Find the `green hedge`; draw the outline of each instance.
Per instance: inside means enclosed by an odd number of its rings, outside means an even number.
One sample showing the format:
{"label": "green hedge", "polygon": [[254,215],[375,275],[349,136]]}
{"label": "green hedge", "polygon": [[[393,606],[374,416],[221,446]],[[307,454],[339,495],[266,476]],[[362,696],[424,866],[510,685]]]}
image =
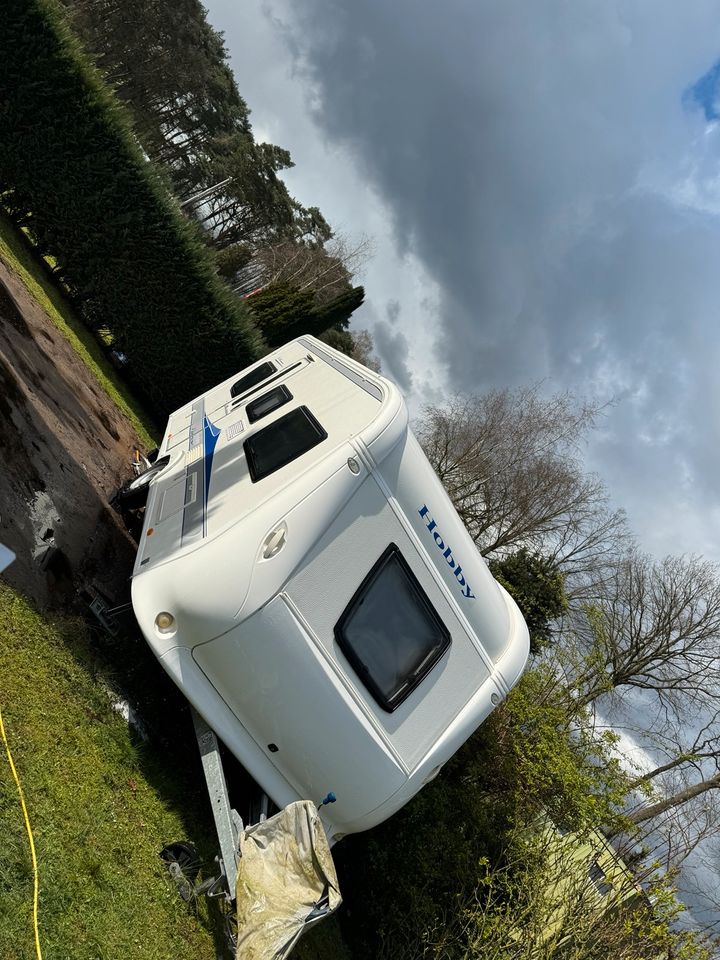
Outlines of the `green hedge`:
{"label": "green hedge", "polygon": [[133,377],[159,413],[164,414],[261,356],[264,343],[245,305],[232,295],[216,276],[210,254],[194,226],[186,221],[157,171],[146,160],[135,139],[124,111],[69,31],[52,0],[5,0],[0,35],[0,185],[3,206],[17,222],[28,226],[41,252],[54,257],[88,324],[109,326],[117,346],[129,356]]}

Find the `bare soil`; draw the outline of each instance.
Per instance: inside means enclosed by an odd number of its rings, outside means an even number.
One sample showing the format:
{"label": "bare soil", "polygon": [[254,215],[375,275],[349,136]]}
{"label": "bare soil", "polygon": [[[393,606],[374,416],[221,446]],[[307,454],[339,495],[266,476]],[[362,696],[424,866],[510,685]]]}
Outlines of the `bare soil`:
{"label": "bare soil", "polygon": [[0,541],[16,552],[17,559],[2,576],[43,608],[68,608],[77,602],[77,591],[90,583],[101,589],[111,601],[125,599],[136,548],[108,500],[131,475],[130,460],[138,440],[129,422],[99,386],[92,374],[15,274],[0,260]]}

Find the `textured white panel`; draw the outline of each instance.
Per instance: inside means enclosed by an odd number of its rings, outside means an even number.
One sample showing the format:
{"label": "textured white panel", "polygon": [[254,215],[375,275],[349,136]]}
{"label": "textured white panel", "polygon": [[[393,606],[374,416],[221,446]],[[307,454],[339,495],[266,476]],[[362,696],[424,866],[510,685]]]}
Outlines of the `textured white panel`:
{"label": "textured white panel", "polygon": [[[414,767],[490,674],[487,668],[374,480],[368,478],[309,555],[305,564],[287,586],[286,591],[310,627],[361,699],[366,709],[385,732],[393,746],[410,768]],[[394,713],[387,713],[373,699],[340,650],[334,638],[334,627],[360,583],[392,541],[397,545],[452,637],[451,647],[430,673]]]}
{"label": "textured white panel", "polygon": [[162,495],[159,513],[155,522],[159,523],[182,510],[184,504],[185,482],[185,478],[183,477],[164,491]]}
{"label": "textured white panel", "polygon": [[[232,631],[193,650],[194,659],[254,739],[300,795],[321,798],[332,790],[342,804],[343,817],[350,819],[364,815],[391,796],[405,781],[405,775],[375,735],[370,723],[334,676],[334,672],[280,597]],[[269,743],[278,749],[270,753]]]}

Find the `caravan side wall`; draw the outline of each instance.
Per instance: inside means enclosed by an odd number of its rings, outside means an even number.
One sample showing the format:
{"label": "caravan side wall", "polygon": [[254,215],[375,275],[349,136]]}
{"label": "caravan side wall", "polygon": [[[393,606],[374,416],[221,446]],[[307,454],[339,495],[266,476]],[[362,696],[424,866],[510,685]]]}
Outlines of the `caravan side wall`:
{"label": "caravan side wall", "polygon": [[[527,631],[515,604],[494,581],[407,425],[405,405],[393,384],[307,336],[269,356],[272,383],[251,393],[254,400],[285,384],[293,400],[251,425],[247,405],[230,397],[234,377],[172,416],[162,450],[174,451],[170,466],[153,481],[142,546],[135,569],[133,600],[143,632],[168,672],[208,722],[278,804],[335,793],[339,801],[323,813],[329,833],[335,836],[368,828],[393,813],[427,782],[505,695],[521,673],[528,654]],[[373,578],[383,556],[389,556],[427,616],[446,639],[427,675],[413,660],[413,642],[391,609],[366,625],[385,672],[397,669],[399,693],[390,710],[363,658],[350,660],[338,629],[362,583]],[[253,483],[244,453],[246,439],[300,405],[308,409],[328,438],[270,475]],[[188,494],[204,483],[205,512],[186,540]],[[161,610],[173,614],[174,631],[159,632],[154,621]],[[269,544],[278,551],[265,559]]]}

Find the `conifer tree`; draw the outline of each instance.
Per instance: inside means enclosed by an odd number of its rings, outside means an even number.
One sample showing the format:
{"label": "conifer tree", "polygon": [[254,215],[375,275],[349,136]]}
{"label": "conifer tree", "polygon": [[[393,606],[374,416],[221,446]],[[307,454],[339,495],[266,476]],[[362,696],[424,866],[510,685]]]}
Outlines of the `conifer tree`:
{"label": "conifer tree", "polygon": [[311,327],[306,331],[318,336],[330,328],[338,327],[342,329],[347,329],[352,313],[364,302],[364,290],[363,286],[357,286],[339,295],[327,304],[315,310],[311,319]]}
{"label": "conifer tree", "polygon": [[364,301],[364,289],[360,287],[352,288],[322,307],[313,306],[313,292],[297,290],[286,285],[279,284],[271,286],[247,300],[253,312],[265,340],[273,348],[304,334],[311,334],[318,337],[330,329],[347,329],[352,312]]}

